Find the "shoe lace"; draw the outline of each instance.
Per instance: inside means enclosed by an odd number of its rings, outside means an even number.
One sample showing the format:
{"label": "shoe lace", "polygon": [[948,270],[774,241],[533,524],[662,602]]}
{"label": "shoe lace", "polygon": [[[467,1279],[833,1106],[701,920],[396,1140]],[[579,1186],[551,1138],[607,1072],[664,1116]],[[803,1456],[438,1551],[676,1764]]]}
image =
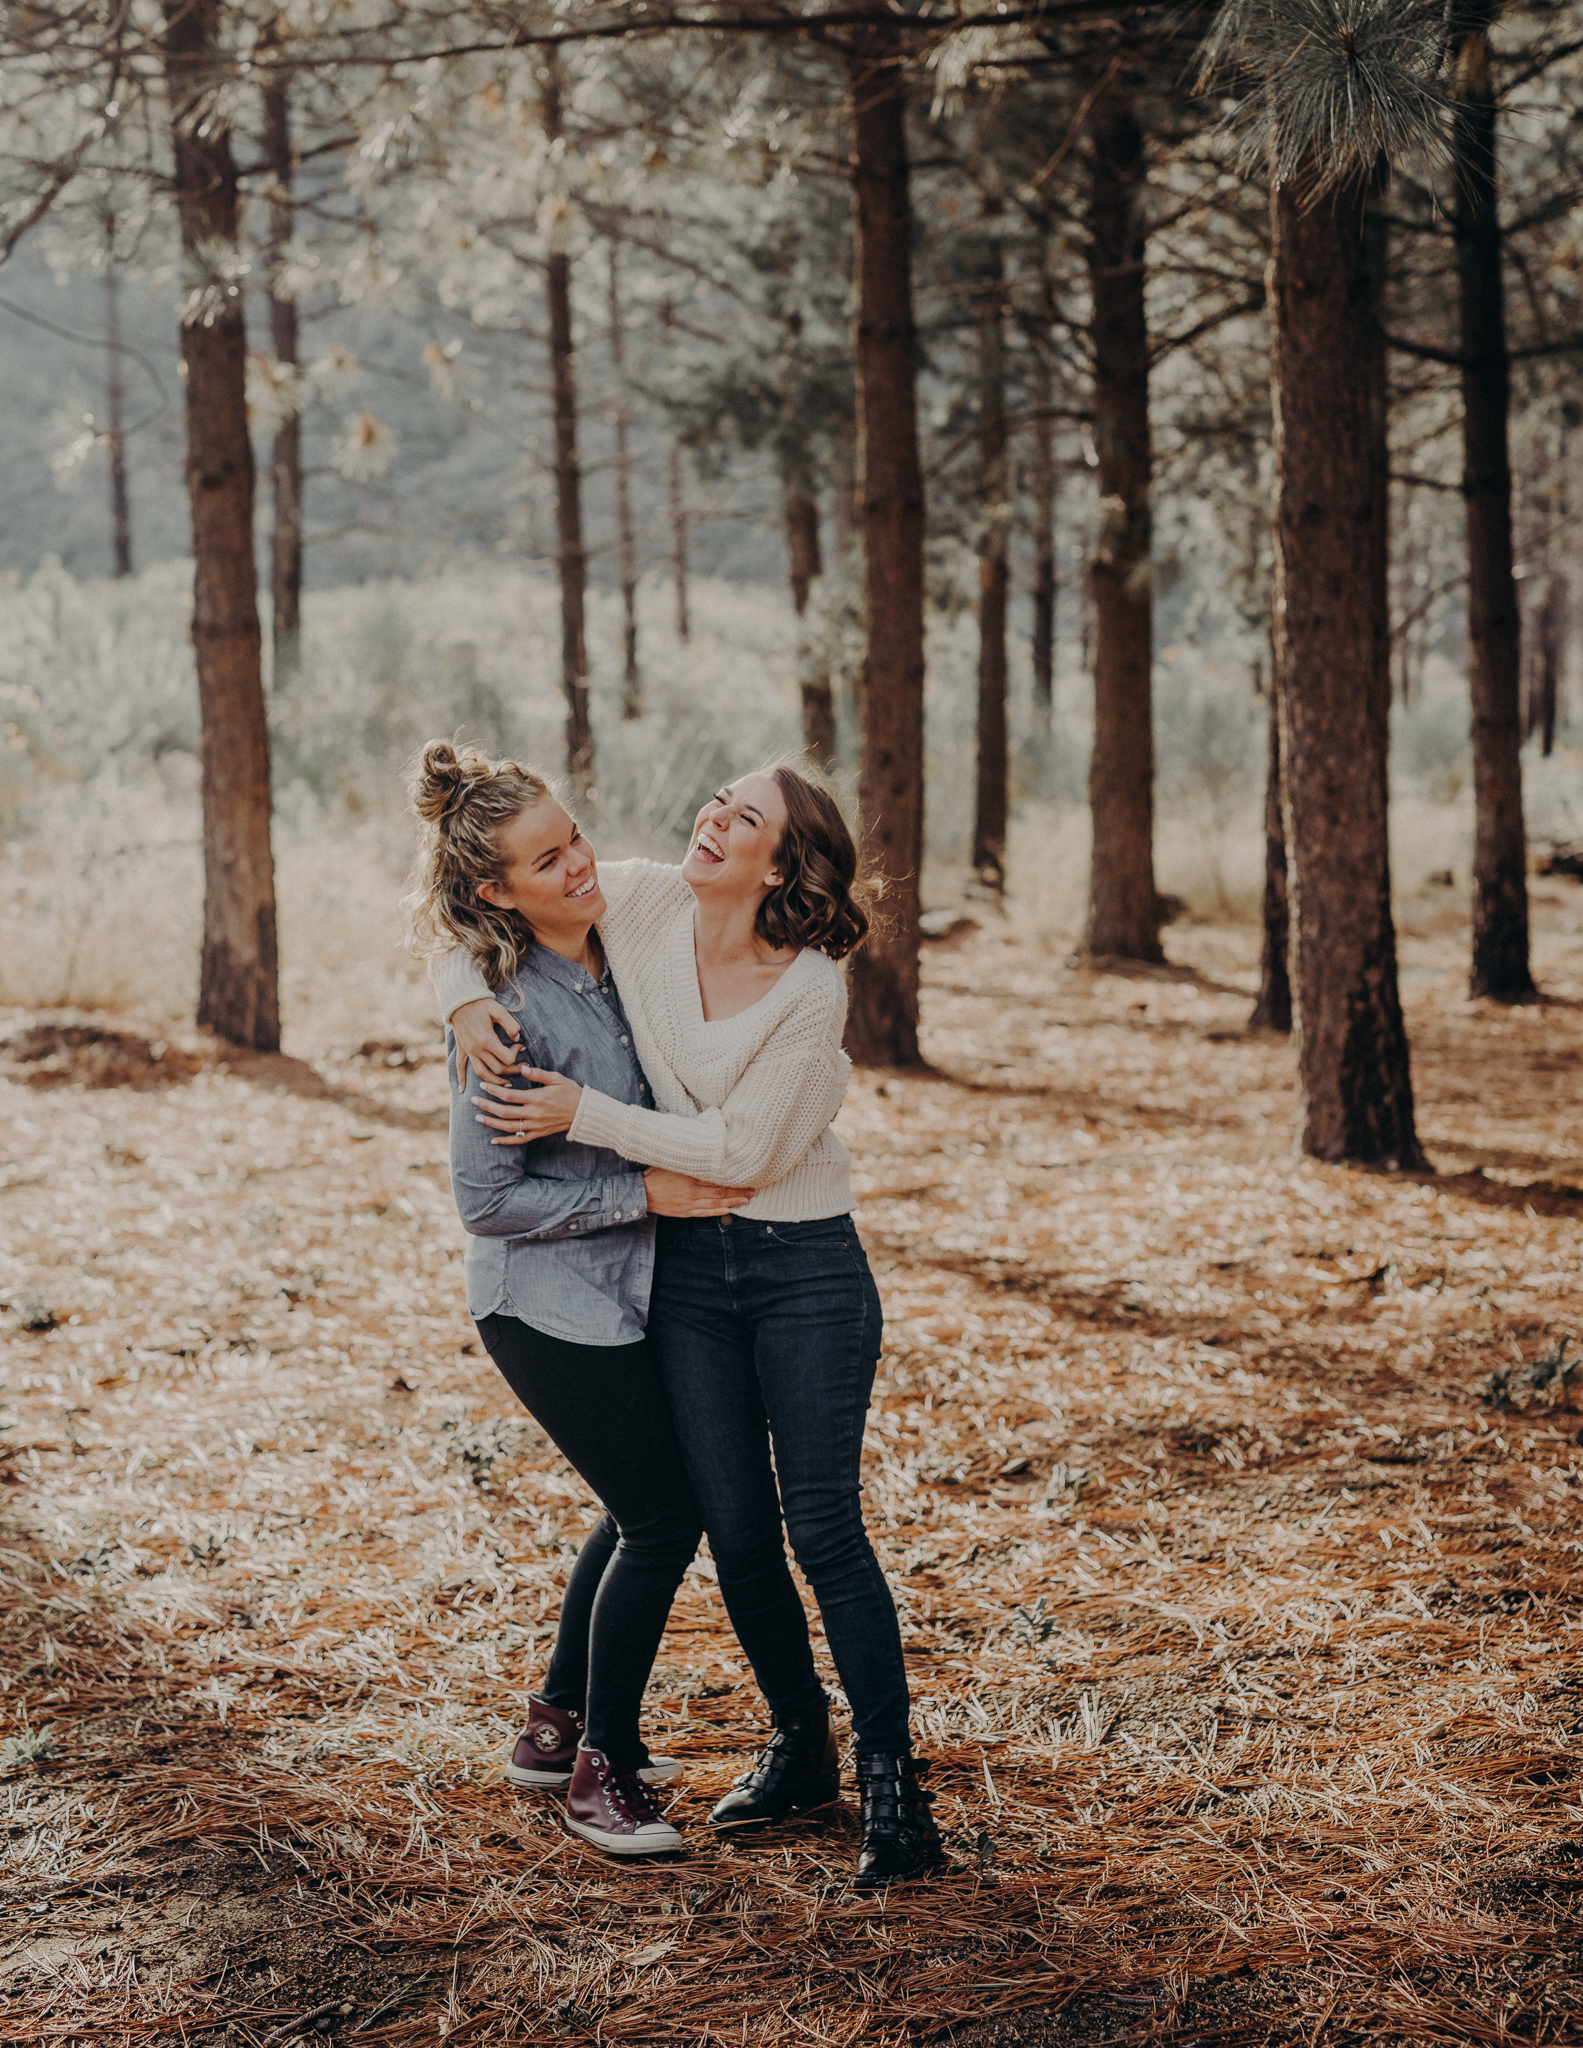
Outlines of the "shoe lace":
{"label": "shoe lace", "polygon": [[636,1769],[624,1769],[611,1765],[601,1775],[603,1788],[610,1802],[625,1820],[636,1826],[662,1823],[664,1818],[648,1786],[638,1775]]}

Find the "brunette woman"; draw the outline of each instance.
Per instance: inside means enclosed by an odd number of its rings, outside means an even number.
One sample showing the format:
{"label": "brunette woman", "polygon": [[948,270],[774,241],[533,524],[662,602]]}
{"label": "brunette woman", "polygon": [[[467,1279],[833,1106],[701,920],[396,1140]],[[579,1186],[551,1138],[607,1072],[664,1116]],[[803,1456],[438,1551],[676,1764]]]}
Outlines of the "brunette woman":
{"label": "brunette woman", "polygon": [[[494,1031],[515,1021],[491,1001],[471,960],[456,954],[432,966],[459,1048],[488,1078],[474,1100],[498,1144],[538,1143],[555,1134],[716,1184],[750,1183],[758,1192],[729,1215],[662,1218],[648,1331],[731,1619],[769,1706],[774,1727],[760,1756],[710,1816],[718,1827],[777,1821],[839,1795],[839,1761],[803,1611],[786,1561],[781,1522],[817,1599],[833,1659],[851,1707],[863,1833],[856,1883],[865,1888],[937,1868],[940,1842],[910,1744],[908,1691],[894,1604],[863,1524],[859,1465],[864,1424],[880,1349],[881,1304],[851,1216],[848,1154],[829,1127],[845,1091],[843,959],[866,935],[854,844],[832,796],[800,772],[784,766],[738,778],[701,809],[680,870],[634,861],[607,866],[601,934],[658,1108],[630,1101],[544,1062],[509,1064]],[[523,1077],[537,1087],[526,1099],[510,1083]]]}
{"label": "brunette woman", "polygon": [[[453,1189],[468,1237],[467,1300],[485,1347],[513,1390],[606,1509],[570,1574],[554,1654],[506,1773],[517,1784],[567,1787],[567,1820],[575,1832],[615,1855],[642,1855],[682,1846],[648,1789],[681,1767],[648,1754],[639,1732],[639,1706],[675,1591],[699,1541],[700,1522],[645,1334],[657,1217],[712,1219],[752,1196],[749,1183],[716,1186],[661,1167],[643,1168],[600,1142],[548,1136],[525,1151],[492,1146],[466,1101],[453,1040],[450,1163]],[[419,946],[459,945],[533,1055],[625,1106],[644,1111],[652,1100],[593,925],[606,907],[591,849],[535,770],[433,742],[412,777],[412,798],[425,832],[412,906]]]}

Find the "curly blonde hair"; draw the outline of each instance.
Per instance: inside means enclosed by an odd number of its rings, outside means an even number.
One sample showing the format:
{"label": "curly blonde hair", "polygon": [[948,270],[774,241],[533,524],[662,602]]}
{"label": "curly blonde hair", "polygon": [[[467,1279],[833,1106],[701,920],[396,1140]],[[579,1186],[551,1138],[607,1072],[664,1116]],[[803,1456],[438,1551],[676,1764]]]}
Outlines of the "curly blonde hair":
{"label": "curly blonde hair", "polygon": [[534,936],[521,912],[487,903],[479,894],[481,884],[503,881],[505,870],[496,829],[556,792],[540,771],[513,761],[491,759],[473,747],[436,739],[424,746],[406,781],[412,806],[421,823],[419,859],[404,903],[409,915],[409,945],[421,958],[462,946],[478,967],[492,991],[499,992],[521,967]]}

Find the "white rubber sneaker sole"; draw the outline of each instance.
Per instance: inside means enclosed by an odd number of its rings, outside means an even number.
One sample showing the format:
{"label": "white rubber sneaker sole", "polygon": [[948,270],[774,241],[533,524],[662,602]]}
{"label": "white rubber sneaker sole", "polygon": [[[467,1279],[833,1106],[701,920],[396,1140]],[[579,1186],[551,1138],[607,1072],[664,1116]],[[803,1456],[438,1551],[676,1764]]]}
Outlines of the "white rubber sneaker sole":
{"label": "white rubber sneaker sole", "polygon": [[616,1856],[643,1856],[673,1852],[685,1846],[682,1836],[666,1822],[650,1823],[634,1831],[611,1831],[577,1820],[567,1814],[562,1816],[566,1825],[573,1833],[609,1854]]}
{"label": "white rubber sneaker sole", "polygon": [[[563,1788],[571,1783],[572,1771],[537,1771],[517,1766],[508,1761],[503,1774],[509,1783],[522,1787]],[[651,1758],[649,1765],[640,1769],[638,1775],[645,1782],[651,1784],[666,1784],[680,1776],[684,1767],[680,1760],[661,1756]]]}

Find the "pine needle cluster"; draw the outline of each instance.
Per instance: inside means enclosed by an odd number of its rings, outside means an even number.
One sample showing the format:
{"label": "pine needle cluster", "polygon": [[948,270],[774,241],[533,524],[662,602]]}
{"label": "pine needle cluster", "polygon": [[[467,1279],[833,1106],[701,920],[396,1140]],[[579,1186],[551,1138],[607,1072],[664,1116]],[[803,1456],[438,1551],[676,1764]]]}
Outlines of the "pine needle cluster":
{"label": "pine needle cluster", "polygon": [[1200,66],[1200,88],[1242,86],[1243,94],[1227,118],[1227,128],[1241,137],[1241,168],[1249,174],[1266,165],[1275,184],[1302,182],[1314,198],[1377,175],[1378,168],[1412,154],[1443,161],[1447,153],[1445,119],[1451,100],[1440,82],[1448,44],[1448,12],[1423,0],[1228,0],[1206,43]]}

